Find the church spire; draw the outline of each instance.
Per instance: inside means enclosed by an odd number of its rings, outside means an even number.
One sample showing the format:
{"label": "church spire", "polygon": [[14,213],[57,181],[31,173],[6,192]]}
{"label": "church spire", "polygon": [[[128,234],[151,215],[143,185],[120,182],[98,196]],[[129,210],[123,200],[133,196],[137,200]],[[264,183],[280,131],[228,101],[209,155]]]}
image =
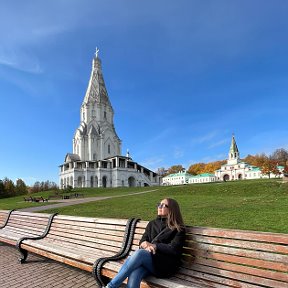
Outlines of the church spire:
{"label": "church spire", "polygon": [[237,164],[238,163],[240,159],[240,155],[236,142],[234,135],[235,134],[232,134],[232,138],[229,152],[228,160],[228,164],[233,165],[233,164]]}
{"label": "church spire", "polygon": [[96,50],[95,55],[92,62],[92,69],[90,78],[87,90],[82,105],[90,103],[93,103],[97,102],[111,107],[112,108],[107,91],[104,80],[102,70],[101,61],[98,55],[99,51],[99,50],[96,46]]}
{"label": "church spire", "polygon": [[91,161],[102,160],[109,157],[113,157],[117,155],[121,155],[121,141],[117,135],[114,125],[114,112],[108,96],[103,77],[100,58],[98,57],[99,49],[96,47],[96,52],[93,58],[91,75],[86,93],[80,109],[80,125],[74,134],[73,143],[73,154],[77,154],[82,161]]}

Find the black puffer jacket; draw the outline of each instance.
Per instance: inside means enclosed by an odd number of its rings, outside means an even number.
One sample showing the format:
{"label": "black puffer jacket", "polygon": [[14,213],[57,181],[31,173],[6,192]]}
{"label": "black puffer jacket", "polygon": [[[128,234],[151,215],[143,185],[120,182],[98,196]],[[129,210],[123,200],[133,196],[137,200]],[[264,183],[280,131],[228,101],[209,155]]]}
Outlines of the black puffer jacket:
{"label": "black puffer jacket", "polygon": [[[175,273],[180,264],[180,260],[185,239],[185,232],[184,228],[179,233],[176,229],[172,230],[167,227],[166,220],[168,219],[158,216],[156,219],[149,222],[141,239],[139,244],[141,245],[142,242],[147,241],[151,243],[156,244],[156,254],[152,256],[155,274],[155,276],[160,277],[168,277]],[[161,232],[158,238],[157,236]],[[156,237],[158,239],[153,239]]]}

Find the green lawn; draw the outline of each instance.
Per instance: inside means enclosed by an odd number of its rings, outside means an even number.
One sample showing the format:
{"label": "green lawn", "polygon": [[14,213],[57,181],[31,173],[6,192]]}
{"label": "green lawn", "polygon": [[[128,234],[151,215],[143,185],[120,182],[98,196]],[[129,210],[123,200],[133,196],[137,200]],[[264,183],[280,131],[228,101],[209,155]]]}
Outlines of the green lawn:
{"label": "green lawn", "polygon": [[[123,218],[138,217],[145,220],[153,219],[157,211],[156,205],[162,198],[169,197],[176,199],[179,203],[181,207],[185,222],[188,225],[218,227],[251,230],[266,231],[288,233],[288,183],[284,184],[279,180],[253,180],[248,181],[239,181],[223,183],[203,184],[197,184],[182,186],[145,188],[97,189],[85,189],[85,196],[97,196],[112,195],[117,196],[144,190],[159,189],[156,191],[138,195],[121,197],[83,204],[55,209],[46,210],[45,212],[57,212],[62,214],[93,217],[102,217]],[[9,200],[0,200],[0,209],[9,209],[1,204]]]}

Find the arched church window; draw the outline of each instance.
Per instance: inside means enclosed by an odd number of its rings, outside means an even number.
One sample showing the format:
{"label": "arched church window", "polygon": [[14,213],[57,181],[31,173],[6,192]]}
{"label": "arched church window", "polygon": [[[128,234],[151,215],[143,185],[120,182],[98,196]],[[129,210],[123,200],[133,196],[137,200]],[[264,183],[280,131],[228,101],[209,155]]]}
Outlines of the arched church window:
{"label": "arched church window", "polygon": [[84,122],[85,120],[85,113],[83,111],[82,116]]}
{"label": "arched church window", "polygon": [[105,110],[104,113],[104,119],[107,119],[107,114]]}
{"label": "arched church window", "polygon": [[110,154],[110,144],[108,144],[108,154]]}
{"label": "arched church window", "polygon": [[96,153],[93,153],[93,160],[97,160],[96,157]]}

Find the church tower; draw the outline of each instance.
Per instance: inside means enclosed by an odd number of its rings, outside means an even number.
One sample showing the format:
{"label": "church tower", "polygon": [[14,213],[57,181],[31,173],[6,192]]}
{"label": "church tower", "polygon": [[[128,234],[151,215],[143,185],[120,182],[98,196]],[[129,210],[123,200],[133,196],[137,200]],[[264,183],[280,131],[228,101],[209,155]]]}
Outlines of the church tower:
{"label": "church tower", "polygon": [[240,156],[239,152],[234,135],[233,133],[232,137],[231,144],[229,152],[227,164],[230,165],[234,165],[239,163],[240,161]]}
{"label": "church tower", "polygon": [[159,177],[156,173],[134,161],[131,157],[128,151],[126,156],[121,155],[121,142],[115,130],[114,123],[114,112],[106,88],[102,72],[101,61],[98,56],[99,51],[97,48],[92,63],[92,69],[86,93],[80,108],[80,124],[74,133],[73,142],[73,153],[67,153],[65,157],[64,163],[60,165],[59,184],[61,188],[70,187],[77,188],[86,187],[139,187],[159,185],[160,181]]}
{"label": "church tower", "polygon": [[114,112],[108,96],[102,72],[101,61],[98,56],[99,51],[97,48],[92,64],[92,70],[88,86],[80,111],[80,125],[74,134],[73,143],[73,154],[78,155],[81,161],[93,161],[102,160],[106,158],[121,155],[121,142],[115,130],[113,119],[114,117]]}

